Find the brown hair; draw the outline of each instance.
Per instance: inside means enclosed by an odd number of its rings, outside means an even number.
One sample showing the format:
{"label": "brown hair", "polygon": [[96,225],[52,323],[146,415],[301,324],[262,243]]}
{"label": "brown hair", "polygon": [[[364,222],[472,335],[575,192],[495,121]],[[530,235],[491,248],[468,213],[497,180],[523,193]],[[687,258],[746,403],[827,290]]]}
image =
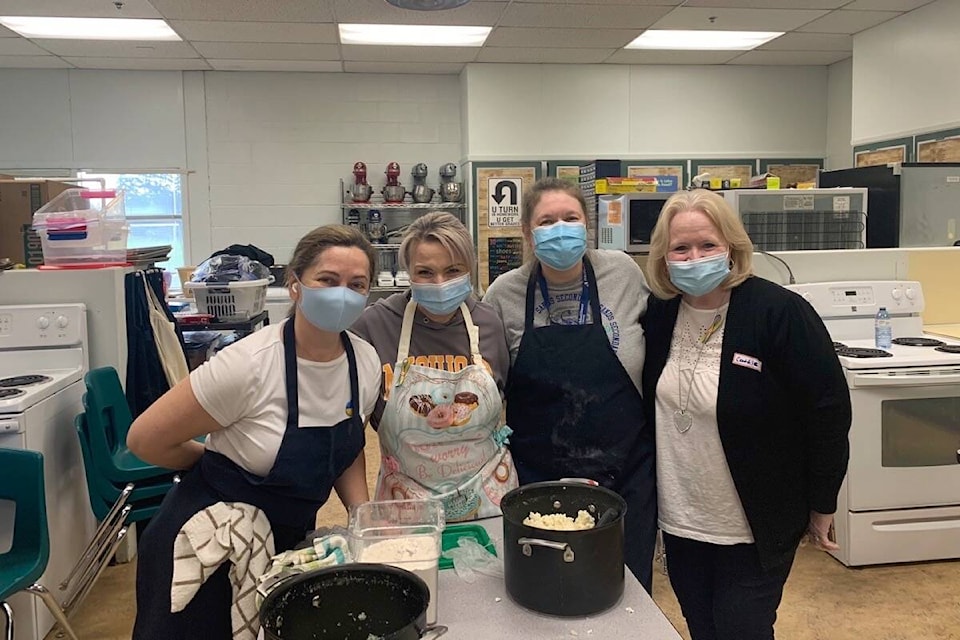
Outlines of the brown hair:
{"label": "brown hair", "polygon": [[731,289],[746,280],[752,273],[753,245],[739,217],[722,196],[704,189],[678,192],[667,200],[659,216],[651,237],[647,274],[648,285],[658,298],[665,299],[673,298],[681,293],[670,280],[666,259],[669,250],[671,221],[677,214],[690,211],[697,211],[706,215],[717,229],[722,239],[728,246],[731,272],[719,287],[726,289]]}
{"label": "brown hair", "polygon": [[[521,213],[521,225],[524,232],[529,232],[534,210],[546,192],[559,191],[577,199],[586,220],[587,203],[578,186],[566,180],[553,177],[547,177],[537,180],[533,186],[525,190],[523,198]],[[589,229],[589,222],[587,218],[586,223]]]}
{"label": "brown hair", "polygon": [[332,224],[319,227],[304,235],[298,242],[286,267],[285,278],[285,285],[290,286],[298,279],[302,279],[304,272],[311,267],[326,249],[333,246],[358,248],[366,253],[369,263],[369,279],[371,286],[374,282],[377,259],[376,252],[367,238],[355,227],[338,224]]}
{"label": "brown hair", "polygon": [[453,259],[466,265],[471,276],[476,272],[476,259],[473,241],[467,229],[459,219],[450,213],[438,211],[431,211],[420,217],[410,224],[404,235],[399,252],[400,268],[408,269],[416,247],[422,242],[427,241],[436,242],[449,252]]}

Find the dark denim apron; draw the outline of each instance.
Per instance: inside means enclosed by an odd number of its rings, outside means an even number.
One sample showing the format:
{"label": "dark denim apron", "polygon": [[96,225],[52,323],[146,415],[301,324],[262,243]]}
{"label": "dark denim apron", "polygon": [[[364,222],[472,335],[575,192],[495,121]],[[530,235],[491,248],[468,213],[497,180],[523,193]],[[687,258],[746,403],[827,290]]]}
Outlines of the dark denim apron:
{"label": "dark denim apron", "polygon": [[266,478],[250,473],[222,454],[206,450],[199,461],[167,495],[156,517],[152,520],[140,540],[137,579],[137,617],[133,633],[134,640],[174,640],[196,638],[207,640],[228,640],[231,636],[230,608],[232,597],[227,565],[222,566],[207,580],[187,607],[179,613],[170,613],[170,588],[173,571],[173,544],[179,529],[197,512],[217,502],[243,502],[262,509],[271,523],[277,552],[292,548],[314,527],[316,512],[326,502],[335,481],[363,451],[365,442],[361,411],[356,360],[352,345],[346,333],[340,333],[349,366],[351,397],[348,417],[333,426],[299,427],[298,384],[294,321],[290,318],[283,328],[287,420],[284,435],[274,464]]}
{"label": "dark denim apron", "polygon": [[603,326],[595,273],[587,257],[583,260],[585,280],[580,300],[588,296],[592,320],[590,324],[533,326],[535,291],[541,276],[539,263],[532,271],[526,293],[525,328],[506,389],[506,422],[514,431],[509,441],[521,485],[569,477],[589,478],[620,494],[628,504],[625,526],[625,563],[649,592],[651,588],[653,551],[656,533],[655,452],[652,429],[646,428],[641,396],[609,342]]}

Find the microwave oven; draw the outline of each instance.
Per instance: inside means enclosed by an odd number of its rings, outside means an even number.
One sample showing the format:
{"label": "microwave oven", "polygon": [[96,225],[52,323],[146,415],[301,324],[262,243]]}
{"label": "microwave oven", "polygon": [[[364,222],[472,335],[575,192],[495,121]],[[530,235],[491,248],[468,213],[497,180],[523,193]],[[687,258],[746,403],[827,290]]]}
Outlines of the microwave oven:
{"label": "microwave oven", "polygon": [[630,253],[648,254],[652,233],[664,204],[675,193],[671,192],[636,192],[624,194],[598,196],[598,248],[620,250]]}

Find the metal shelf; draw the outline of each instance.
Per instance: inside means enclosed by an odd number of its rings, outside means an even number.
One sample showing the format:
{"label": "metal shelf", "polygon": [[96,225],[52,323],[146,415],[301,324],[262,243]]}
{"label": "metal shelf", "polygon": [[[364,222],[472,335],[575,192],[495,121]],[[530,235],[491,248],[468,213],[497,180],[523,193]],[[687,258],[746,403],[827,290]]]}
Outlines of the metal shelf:
{"label": "metal shelf", "polygon": [[372,209],[383,210],[404,210],[411,209],[415,210],[448,209],[457,210],[465,208],[465,204],[461,202],[402,203],[367,202],[355,203],[344,201],[341,206],[345,210],[353,209],[360,210],[368,210]]}
{"label": "metal shelf", "polygon": [[394,243],[371,243],[375,250],[393,250],[395,251],[400,249],[401,245]]}

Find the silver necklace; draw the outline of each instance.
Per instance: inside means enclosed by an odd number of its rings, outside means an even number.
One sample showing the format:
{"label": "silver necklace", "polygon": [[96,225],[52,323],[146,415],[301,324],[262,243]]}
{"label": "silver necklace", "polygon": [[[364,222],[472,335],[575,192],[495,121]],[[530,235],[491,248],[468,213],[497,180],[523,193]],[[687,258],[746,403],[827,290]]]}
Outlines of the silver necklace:
{"label": "silver necklace", "polygon": [[695,380],[695,373],[706,344],[710,339],[722,326],[724,319],[719,311],[723,304],[715,310],[713,320],[698,340],[700,343],[694,365],[690,373],[690,381],[687,392],[686,402],[683,401],[682,383],[683,379],[682,365],[684,350],[684,346],[681,340],[680,355],[678,362],[678,409],[674,411],[673,418],[674,424],[679,433],[684,434],[689,431],[693,423],[693,418],[687,411]]}

